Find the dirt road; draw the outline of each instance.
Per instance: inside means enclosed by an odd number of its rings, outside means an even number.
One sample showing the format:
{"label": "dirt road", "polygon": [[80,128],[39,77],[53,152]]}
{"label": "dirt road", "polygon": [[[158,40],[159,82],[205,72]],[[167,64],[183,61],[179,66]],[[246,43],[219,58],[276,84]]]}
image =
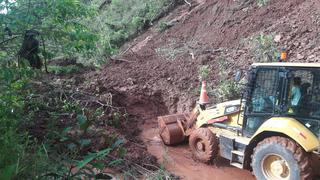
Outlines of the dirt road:
{"label": "dirt road", "polygon": [[180,145],[172,147],[168,147],[163,144],[158,134],[157,123],[155,119],[150,121],[146,121],[144,125],[141,137],[147,146],[149,153],[157,157],[159,163],[164,165],[167,170],[183,179],[190,180],[251,180],[255,179],[251,172],[244,170],[238,169],[229,165],[227,159],[220,158],[212,165],[208,165],[198,162],[194,161],[192,158],[192,154],[187,144],[187,143]]}

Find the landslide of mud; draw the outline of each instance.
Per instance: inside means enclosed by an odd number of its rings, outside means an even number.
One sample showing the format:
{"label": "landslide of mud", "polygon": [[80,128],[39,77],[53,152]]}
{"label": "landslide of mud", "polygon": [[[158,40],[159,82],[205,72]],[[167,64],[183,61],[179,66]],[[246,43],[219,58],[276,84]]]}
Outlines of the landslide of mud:
{"label": "landslide of mud", "polygon": [[[126,108],[131,117],[129,122],[121,131],[134,142],[141,145],[142,141],[137,138],[142,130],[141,138],[148,147],[149,152],[161,159],[159,152],[152,152],[154,148],[161,149],[158,145],[154,146],[149,142],[157,144],[156,121],[156,116],[172,113],[189,112],[194,106],[198,96],[197,91],[200,85],[198,74],[198,68],[202,65],[210,65],[210,84],[215,87],[219,82],[218,71],[219,61],[223,60],[226,65],[225,70],[230,79],[237,68],[247,68],[253,61],[253,56],[249,41],[253,37],[262,33],[271,34],[277,37],[275,41],[277,48],[287,48],[290,62],[319,62],[320,52],[319,30],[320,20],[320,0],[291,0],[283,1],[271,0],[267,6],[259,7],[254,0],[239,1],[227,0],[193,0],[191,9],[187,4],[178,7],[160,21],[170,24],[169,28],[161,32],[156,24],[140,36],[123,46],[121,55],[115,60],[111,61],[98,72],[86,74],[91,81],[87,87],[99,95],[112,92],[114,104]],[[188,150],[177,147],[169,150],[172,154],[184,152],[178,159],[175,163],[187,162],[191,165],[196,162],[190,161],[191,156]],[[233,179],[243,172],[231,169],[238,172],[229,174],[229,179]],[[184,171],[179,167],[172,170],[180,174],[190,170],[190,166]],[[191,169],[195,171],[200,167],[209,168],[198,164]],[[250,179],[251,175],[244,173],[243,178]],[[228,166],[219,173],[229,172]],[[217,102],[214,98],[210,97],[212,102]]]}
{"label": "landslide of mud", "polygon": [[[127,61],[111,61],[99,72],[90,76],[94,84],[104,89],[112,89],[117,92],[130,96],[147,98],[157,96],[161,96],[163,102],[169,112],[188,112],[194,105],[197,98],[197,89],[200,85],[198,74],[199,65],[210,65],[210,83],[214,86],[218,84],[218,63],[222,58],[226,65],[225,70],[231,78],[236,69],[245,68],[253,62],[253,55],[248,42],[250,38],[261,33],[272,34],[278,38],[276,44],[279,49],[285,47],[289,54],[289,61],[307,62],[318,62],[320,53],[319,35],[320,11],[320,2],[316,0],[293,0],[281,1],[271,0],[267,6],[260,7],[253,0],[245,1],[198,0],[192,2],[192,9],[187,5],[180,6],[160,21],[167,22],[173,26],[161,33],[157,24],[143,34],[124,46],[121,58]],[[214,98],[210,100],[215,102]]]}

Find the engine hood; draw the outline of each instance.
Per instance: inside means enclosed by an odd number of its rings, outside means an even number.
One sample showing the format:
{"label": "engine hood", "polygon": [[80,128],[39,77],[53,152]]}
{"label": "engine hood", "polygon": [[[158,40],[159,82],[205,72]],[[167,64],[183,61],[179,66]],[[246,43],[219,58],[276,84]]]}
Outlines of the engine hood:
{"label": "engine hood", "polygon": [[[217,104],[213,106],[209,106],[204,110],[199,109],[200,113],[197,119],[197,125],[199,126],[203,124],[205,124],[210,120],[225,116],[227,116],[233,114],[239,114],[240,110],[240,107],[242,108],[244,106],[240,106],[240,105],[241,101],[240,99],[236,100],[228,101],[221,103]],[[242,103],[244,104],[243,100]]]}

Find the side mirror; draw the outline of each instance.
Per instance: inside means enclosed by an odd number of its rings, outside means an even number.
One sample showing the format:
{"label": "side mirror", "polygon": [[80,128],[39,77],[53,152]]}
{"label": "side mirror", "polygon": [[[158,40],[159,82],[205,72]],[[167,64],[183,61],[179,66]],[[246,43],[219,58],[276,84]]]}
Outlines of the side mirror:
{"label": "side mirror", "polygon": [[234,77],[235,82],[239,82],[241,80],[242,76],[242,71],[241,70],[237,70],[236,74],[235,75],[235,79]]}

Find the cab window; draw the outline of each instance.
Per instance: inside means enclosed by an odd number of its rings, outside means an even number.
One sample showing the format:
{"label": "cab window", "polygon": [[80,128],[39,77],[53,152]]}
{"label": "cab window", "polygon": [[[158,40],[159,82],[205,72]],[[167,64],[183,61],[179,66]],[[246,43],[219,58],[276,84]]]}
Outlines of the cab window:
{"label": "cab window", "polygon": [[284,104],[287,108],[284,109],[286,115],[291,116],[298,120],[303,124],[309,129],[317,135],[320,135],[320,71],[311,70],[305,69],[307,70],[295,70],[291,71],[291,75],[288,79],[287,91],[285,100]]}
{"label": "cab window", "polygon": [[274,108],[277,101],[277,97],[278,81],[278,70],[276,69],[260,69],[257,73],[255,84],[255,86],[252,93],[251,104],[250,112],[253,113],[272,113],[274,112]]}
{"label": "cab window", "polygon": [[296,70],[291,72],[290,76],[288,79],[288,86],[285,100],[285,104],[287,113],[293,115],[297,116],[310,117],[318,114],[319,113],[316,107],[319,107],[320,100],[318,91],[320,83],[319,77],[314,75],[318,73],[310,70]]}

